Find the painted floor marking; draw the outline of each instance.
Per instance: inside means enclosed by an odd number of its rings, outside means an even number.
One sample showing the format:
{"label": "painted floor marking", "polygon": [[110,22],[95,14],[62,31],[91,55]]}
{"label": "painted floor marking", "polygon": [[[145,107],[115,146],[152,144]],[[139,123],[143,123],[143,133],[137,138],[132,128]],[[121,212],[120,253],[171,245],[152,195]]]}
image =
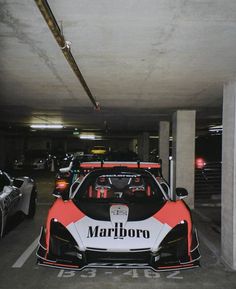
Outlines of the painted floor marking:
{"label": "painted floor marking", "polygon": [[37,247],[39,239],[39,235],[32,243],[22,254],[16,261],[12,266],[12,268],[21,268],[24,264],[34,251]]}

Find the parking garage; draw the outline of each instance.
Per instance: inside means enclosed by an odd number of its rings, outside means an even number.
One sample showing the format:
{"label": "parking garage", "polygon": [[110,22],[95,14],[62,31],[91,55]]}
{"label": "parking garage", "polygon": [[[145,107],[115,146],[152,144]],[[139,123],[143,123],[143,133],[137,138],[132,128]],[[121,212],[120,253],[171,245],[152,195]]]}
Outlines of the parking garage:
{"label": "parking garage", "polygon": [[[235,55],[236,23],[236,5],[233,0],[221,1],[104,1],[100,2],[74,1],[0,1],[1,68],[0,115],[0,168],[14,177],[26,175],[35,181],[37,188],[37,208],[33,220],[16,215],[11,218],[0,241],[1,266],[0,288],[75,288],[79,286],[101,288],[107,287],[116,288],[126,287],[157,288],[236,288],[236,238],[235,137],[236,59]],[[167,272],[156,272],[149,269],[118,269],[90,268],[79,271],[41,267],[36,262],[36,251],[41,227],[45,222],[47,213],[54,200],[52,195],[56,175],[61,167],[67,166],[71,156],[91,156],[96,149],[104,155],[124,161],[161,161],[163,177],[174,186],[186,188],[188,192],[186,202],[191,210],[194,223],[198,231],[201,255],[201,266],[193,270],[174,270]],[[208,163],[207,158],[215,152],[216,157]],[[208,174],[216,171],[213,180]],[[200,167],[196,168],[196,160],[200,161]],[[205,155],[201,154],[211,144]],[[217,135],[217,142],[212,141]]]}

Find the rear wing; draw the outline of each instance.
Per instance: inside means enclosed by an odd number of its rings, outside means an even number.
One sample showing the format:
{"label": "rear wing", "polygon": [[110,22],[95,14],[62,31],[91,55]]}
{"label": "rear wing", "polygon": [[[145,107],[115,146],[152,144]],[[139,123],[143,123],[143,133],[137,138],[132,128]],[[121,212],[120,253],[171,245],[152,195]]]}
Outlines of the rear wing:
{"label": "rear wing", "polygon": [[135,168],[150,169],[154,168],[159,169],[161,168],[161,164],[160,163],[148,162],[122,162],[104,161],[106,162],[100,161],[102,162],[84,162],[80,164],[80,168],[87,169],[106,168],[124,167],[129,168]]}
{"label": "rear wing", "polygon": [[80,163],[79,167],[80,173],[87,173],[93,170],[101,168],[105,169],[122,167],[126,168],[135,169],[139,169],[139,168],[148,170],[152,173],[157,176],[162,176],[161,167],[161,162],[156,163],[152,162],[133,162],[115,161],[103,161],[99,162],[86,162]]}

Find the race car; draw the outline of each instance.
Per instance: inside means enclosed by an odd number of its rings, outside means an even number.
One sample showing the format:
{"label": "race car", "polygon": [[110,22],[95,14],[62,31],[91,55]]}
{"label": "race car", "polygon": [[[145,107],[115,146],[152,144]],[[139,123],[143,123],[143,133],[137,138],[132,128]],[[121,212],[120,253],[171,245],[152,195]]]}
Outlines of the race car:
{"label": "race car", "polygon": [[163,271],[193,268],[199,266],[200,253],[197,232],[192,223],[190,210],[182,199],[187,196],[187,191],[183,188],[176,188],[176,195],[175,200],[171,200],[156,177],[146,169],[121,167],[116,166],[111,168],[101,168],[90,171],[81,181],[72,184],[68,199],[62,199],[59,195],[50,209],[47,218],[45,227],[42,227],[37,254],[37,261],[39,265],[74,270],[80,270],[89,267],[136,268],[150,268],[156,271]]}
{"label": "race car", "polygon": [[0,238],[3,237],[7,223],[10,217],[14,215],[19,212],[21,212],[29,218],[33,218],[36,208],[36,200],[37,196],[36,185],[34,181],[31,178],[27,177],[12,178],[4,171],[0,170]]}

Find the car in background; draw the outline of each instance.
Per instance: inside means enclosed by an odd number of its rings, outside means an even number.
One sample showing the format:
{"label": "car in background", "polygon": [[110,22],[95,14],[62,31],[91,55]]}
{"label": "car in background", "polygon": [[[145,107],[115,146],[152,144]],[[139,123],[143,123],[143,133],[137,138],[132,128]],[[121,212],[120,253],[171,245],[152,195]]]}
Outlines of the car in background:
{"label": "car in background", "polygon": [[90,267],[133,268],[149,268],[155,271],[162,271],[188,269],[199,266],[200,253],[197,232],[192,222],[191,214],[189,209],[183,200],[187,195],[187,191],[182,188],[176,188],[176,200],[172,200],[163,189],[161,184],[155,176],[145,169],[135,166],[126,167],[122,166],[113,166],[109,168],[107,163],[106,167],[92,170],[80,181],[73,183],[68,197],[58,194],[57,198],[47,214],[46,228],[41,228],[40,240],[36,255],[38,264],[43,266],[78,270]]}
{"label": "car in background", "polygon": [[30,150],[26,155],[26,165],[34,170],[47,170],[51,168],[53,158],[55,157],[47,151],[45,150]]}
{"label": "car in background", "polygon": [[33,218],[35,213],[36,207],[37,194],[35,181],[28,177],[21,177],[13,178],[9,176],[9,174],[4,171],[0,170],[0,238],[3,237],[7,223],[10,217],[11,217],[17,213],[21,212],[29,218]]}
{"label": "car in background", "polygon": [[25,158],[23,153],[22,155],[21,155],[13,161],[13,165],[12,166],[14,170],[22,170],[24,166]]}
{"label": "car in background", "polygon": [[23,154],[17,159],[14,160],[13,165],[13,169],[18,170],[24,169],[43,170],[48,170],[51,168],[52,162],[55,158],[55,156],[54,156],[45,150],[29,150]]}
{"label": "car in background", "polygon": [[105,146],[94,146],[91,150],[91,152],[89,153],[97,155],[106,154],[107,152],[107,148],[106,150]]}
{"label": "car in background", "polygon": [[74,157],[74,155],[67,158],[66,158],[65,162],[60,163],[65,166],[63,167],[59,167],[58,171],[56,175],[55,187],[54,192],[56,193],[57,189],[61,192],[63,190],[68,193],[69,187],[80,175],[81,177],[81,163],[85,162],[102,161],[103,161],[103,157],[99,155],[87,154],[76,154]]}
{"label": "car in background", "polygon": [[74,157],[73,153],[63,153],[61,154],[56,154],[56,161],[55,159],[56,167],[59,168],[68,167],[70,163],[73,159]]}

